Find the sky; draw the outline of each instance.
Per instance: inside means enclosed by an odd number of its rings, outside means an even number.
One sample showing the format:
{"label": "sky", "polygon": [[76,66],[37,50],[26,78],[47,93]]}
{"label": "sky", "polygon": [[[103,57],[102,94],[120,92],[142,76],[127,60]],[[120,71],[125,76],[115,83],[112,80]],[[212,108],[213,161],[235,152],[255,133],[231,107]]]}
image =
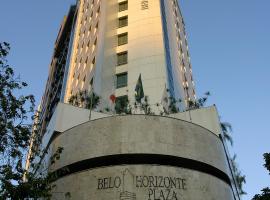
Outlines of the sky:
{"label": "sky", "polygon": [[[263,188],[270,185],[270,177],[263,165],[263,153],[270,152],[269,118],[270,108],[270,80],[270,0],[181,0],[181,6],[185,21],[192,64],[197,93],[200,98],[208,90],[212,94],[208,101],[208,105],[216,104],[222,121],[230,122],[233,127],[233,133],[234,145],[230,152],[237,154],[239,167],[246,178],[247,182],[243,189],[248,193],[242,200],[249,200]],[[44,90],[54,44],[62,18],[68,12],[69,6],[76,0],[48,0],[44,1],[28,0],[0,0],[0,41],[10,42],[12,48],[8,60],[22,79],[28,82],[30,86],[23,92],[35,94],[38,103]]]}

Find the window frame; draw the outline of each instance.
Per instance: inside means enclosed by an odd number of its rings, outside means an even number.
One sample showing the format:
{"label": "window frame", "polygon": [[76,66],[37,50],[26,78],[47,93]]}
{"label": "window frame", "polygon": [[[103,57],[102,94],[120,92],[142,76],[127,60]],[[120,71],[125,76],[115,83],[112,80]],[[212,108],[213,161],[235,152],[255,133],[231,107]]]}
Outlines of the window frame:
{"label": "window frame", "polygon": [[124,45],[128,43],[128,34],[126,31],[125,33],[119,34],[118,37],[118,46]]}
{"label": "window frame", "polygon": [[[127,72],[123,72],[125,73],[116,74],[116,89],[127,87],[128,83],[128,73]],[[122,80],[123,83],[120,82],[122,81],[119,81],[121,77],[125,77],[125,81]]]}
{"label": "window frame", "polygon": [[118,12],[122,12],[128,10],[128,1],[122,1],[124,2],[119,2],[118,7]]}
{"label": "window frame", "polygon": [[[128,52],[126,51],[118,53],[117,54],[117,66],[124,65],[128,63]],[[124,56],[122,55],[126,55],[126,58],[124,59],[119,56]]]}
{"label": "window frame", "polygon": [[[128,26],[128,16],[127,15],[119,18],[118,19],[118,28],[120,28]],[[120,23],[124,21],[125,19],[125,23]]]}

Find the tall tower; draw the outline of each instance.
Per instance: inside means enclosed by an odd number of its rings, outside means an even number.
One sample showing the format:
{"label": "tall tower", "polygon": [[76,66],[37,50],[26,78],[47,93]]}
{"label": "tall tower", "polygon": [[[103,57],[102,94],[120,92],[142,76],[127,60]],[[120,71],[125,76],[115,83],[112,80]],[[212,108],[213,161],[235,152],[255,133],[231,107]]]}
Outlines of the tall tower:
{"label": "tall tower", "polygon": [[75,16],[76,6],[71,6],[68,15],[64,17],[62,22],[55,42],[53,55],[49,69],[49,74],[46,85],[43,97],[40,106],[39,110],[40,114],[39,118],[41,122],[41,133],[43,134],[46,130],[46,128],[52,116],[55,111],[57,104],[62,101],[61,98],[61,94],[63,97],[63,87],[65,87],[65,75],[66,67],[68,64],[68,55],[70,43],[72,39],[72,30],[74,18]]}
{"label": "tall tower", "polygon": [[172,98],[184,100],[180,106],[183,109],[187,107],[187,101],[195,99],[195,91],[184,23],[177,0],[94,0],[82,0],[77,2],[77,16],[74,24],[73,41],[70,51],[70,62],[67,76],[66,87],[64,91],[64,101],[67,102],[71,96],[82,90],[89,90],[93,89],[102,99],[101,107],[105,107],[109,105],[109,97],[113,94],[118,98],[123,98],[128,97],[131,102],[134,102],[135,87],[139,76],[141,74],[144,92],[149,98],[151,104],[160,103],[166,86]]}
{"label": "tall tower", "polygon": [[[131,103],[135,101],[135,90],[139,77],[141,77],[144,92],[149,98],[150,106],[161,102],[165,91],[172,97],[183,100],[178,107],[183,110],[188,107],[188,102],[196,99],[184,23],[177,0],[79,0],[62,25],[58,37],[45,93],[41,104],[42,138],[42,150],[48,153],[40,159],[42,175],[48,171],[56,175],[52,196],[56,199],[66,199],[65,193],[70,193],[72,199],[117,200],[139,199],[158,200],[203,199],[236,200],[240,199],[232,169],[223,139],[217,111],[215,106],[160,116],[156,115],[117,115],[113,113],[104,113],[80,108],[66,104],[72,96],[82,91],[93,91],[101,97],[100,111],[111,103],[109,98],[113,93],[118,101],[129,98]],[[64,149],[58,161],[54,163],[50,162],[50,158],[59,147]]]}

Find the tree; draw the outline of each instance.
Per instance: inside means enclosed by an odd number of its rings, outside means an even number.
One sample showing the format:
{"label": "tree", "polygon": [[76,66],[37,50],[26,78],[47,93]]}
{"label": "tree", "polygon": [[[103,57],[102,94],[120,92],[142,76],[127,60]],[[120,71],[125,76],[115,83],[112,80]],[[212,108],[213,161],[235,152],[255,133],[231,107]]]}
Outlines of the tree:
{"label": "tree", "polygon": [[[236,186],[237,186],[239,190],[239,194],[241,195],[245,195],[246,193],[243,189],[243,187],[246,182],[246,178],[239,169],[238,165],[236,161],[236,155],[234,155],[233,158],[230,159],[232,167],[232,170],[235,178]],[[226,122],[220,122],[221,129],[223,134],[222,135],[222,139],[223,137],[225,141],[228,141],[233,147],[233,140],[231,134],[232,130],[232,126],[230,123]]]}
{"label": "tree", "polygon": [[238,165],[236,161],[236,156],[235,154],[231,160],[233,173],[234,173],[236,183],[239,190],[239,194],[241,195],[245,195],[246,193],[243,189],[243,187],[246,182],[246,178],[239,169]]}
{"label": "tree", "polygon": [[[51,182],[56,178],[55,174],[49,174],[45,176],[40,176],[25,169],[24,162],[26,158],[28,147],[32,144],[30,160],[33,162],[34,156],[39,156],[42,152],[37,148],[41,140],[38,134],[34,134],[33,130],[38,131],[38,119],[34,129],[32,129],[34,116],[35,99],[33,95],[22,95],[22,90],[28,85],[18,77],[16,77],[13,68],[8,64],[7,59],[10,49],[10,45],[4,42],[0,44],[0,200],[8,199],[15,200],[19,200],[27,198],[31,198],[36,199],[42,197],[47,199],[50,198],[50,191],[52,187]],[[61,153],[62,149],[56,151],[58,155]],[[59,156],[54,156],[53,159],[59,159]],[[32,165],[33,169],[40,165]]]}
{"label": "tree", "polygon": [[264,154],[265,164],[264,165],[265,167],[269,172],[270,175],[270,153],[266,153]]}
{"label": "tree", "polygon": [[230,143],[231,145],[232,147],[233,145],[233,140],[230,133],[232,132],[232,125],[230,123],[226,122],[220,122],[221,129],[223,134],[224,139]]}
{"label": "tree", "polygon": [[[263,192],[260,194],[258,194],[254,196],[252,200],[270,200],[270,188],[268,187],[265,188],[261,190]],[[262,156],[264,156],[265,163],[264,166],[269,172],[270,175],[270,153],[266,153]]]}
{"label": "tree", "polygon": [[115,112],[118,114],[132,114],[132,110],[129,99],[128,100],[128,96],[124,96],[116,98],[115,105]]}

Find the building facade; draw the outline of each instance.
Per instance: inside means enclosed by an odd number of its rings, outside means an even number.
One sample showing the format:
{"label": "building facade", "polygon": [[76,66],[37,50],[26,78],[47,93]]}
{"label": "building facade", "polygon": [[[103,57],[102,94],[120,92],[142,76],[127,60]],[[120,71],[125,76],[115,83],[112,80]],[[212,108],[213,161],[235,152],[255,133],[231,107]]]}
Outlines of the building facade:
{"label": "building facade", "polygon": [[102,98],[98,109],[104,111],[106,107],[115,110],[110,99],[111,94],[116,97],[116,101],[123,99],[128,99],[131,105],[135,103],[135,89],[139,76],[141,76],[144,93],[148,97],[150,105],[154,107],[162,102],[166,91],[169,96],[181,101],[178,106],[183,112],[188,106],[188,101],[196,100],[195,90],[184,22],[177,0],[95,0],[79,0],[75,6],[71,6],[69,13],[63,20],[56,40],[45,91],[42,99],[40,117],[42,133],[44,133],[58,102],[69,103],[70,97],[82,91],[94,92]]}
{"label": "building facade", "polygon": [[53,114],[58,103],[61,102],[61,97],[63,91],[64,83],[65,72],[67,67],[68,61],[68,55],[70,43],[72,36],[72,31],[73,23],[75,15],[76,7],[71,5],[68,15],[64,17],[59,30],[57,38],[55,42],[53,55],[49,69],[49,73],[44,93],[41,102],[39,112],[39,119],[41,123],[41,129],[42,135],[46,130],[46,128]]}
{"label": "building facade", "polygon": [[[220,127],[218,114],[215,107],[192,110],[164,116],[156,115],[117,115],[113,112],[97,112],[111,105],[110,98],[113,94],[117,100],[128,99],[131,103],[135,102],[135,89],[140,76],[145,96],[149,97],[150,107],[163,102],[164,92],[173,98],[182,100],[179,104],[180,111],[187,110],[189,102],[196,99],[193,79],[184,21],[177,0],[78,0],[76,6],[72,6],[68,15],[63,21],[55,44],[55,48],[45,92],[40,106],[41,134],[43,135],[41,147],[47,153],[40,161],[43,173],[50,171],[58,176],[51,196],[57,199],[66,199],[66,194],[71,193],[71,199],[113,199],[126,200],[130,199],[167,200],[193,199],[200,200],[210,199],[235,200],[240,200],[228,155],[222,139],[222,133]],[[98,109],[93,111],[66,104],[72,96],[83,91],[94,92],[102,98]],[[50,163],[50,158],[60,147],[64,149],[57,163]]]}
{"label": "building facade", "polygon": [[183,109],[187,107],[187,101],[195,99],[195,92],[191,66],[184,24],[179,5],[177,0],[169,0],[165,1],[155,0],[82,0],[77,2],[77,14],[74,27],[72,46],[70,50],[70,61],[66,84],[64,101],[68,102],[69,98],[74,95],[83,90],[89,91],[92,89],[100,96],[102,101],[101,106],[103,108],[111,104],[109,98],[112,94],[118,97],[128,96],[129,101],[134,102],[135,87],[140,74],[141,74],[144,92],[149,98],[151,104],[160,103],[165,89],[168,89],[171,96],[177,99],[182,99],[183,103],[179,106]]}

